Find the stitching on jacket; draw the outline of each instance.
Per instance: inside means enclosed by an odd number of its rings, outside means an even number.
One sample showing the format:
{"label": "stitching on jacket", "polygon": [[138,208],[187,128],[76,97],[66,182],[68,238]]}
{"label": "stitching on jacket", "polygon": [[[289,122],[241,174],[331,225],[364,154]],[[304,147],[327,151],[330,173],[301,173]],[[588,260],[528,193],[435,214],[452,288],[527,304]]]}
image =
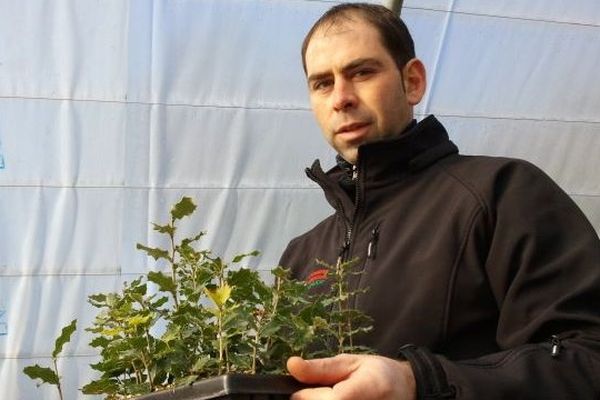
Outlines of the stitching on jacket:
{"label": "stitching on jacket", "polygon": [[444,166],[443,165],[442,171],[450,176],[460,183],[468,192],[470,192],[484,210],[485,210],[486,214],[489,214],[489,208],[483,197],[479,193],[473,186],[454,173]]}
{"label": "stitching on jacket", "polygon": [[463,238],[462,238],[460,247],[456,257],[453,263],[451,275],[447,289],[447,296],[444,309],[442,321],[443,325],[442,338],[442,343],[445,343],[447,339],[451,305],[455,292],[455,286],[460,262],[463,258],[469,237],[470,237],[477,217],[482,211],[481,207],[477,207],[473,211],[468,223],[468,227]]}
{"label": "stitching on jacket", "polygon": [[[473,229],[477,216],[485,212],[489,214],[487,205],[480,194],[470,185],[458,176],[450,171],[449,171],[444,162],[437,166],[437,167],[441,172],[446,174],[456,181],[474,197],[479,207],[474,209],[470,217],[467,229],[465,235],[462,239],[460,247],[452,267],[451,278],[448,284],[448,292],[445,305],[442,322],[443,329],[442,334],[442,343],[446,342],[448,333],[451,304],[454,297],[456,280],[458,275],[458,268],[460,261],[463,257],[468,241]],[[451,157],[452,159],[461,157],[457,154],[455,157]]]}
{"label": "stitching on jacket", "polygon": [[500,367],[508,363],[513,361],[518,358],[527,354],[535,352],[539,350],[544,350],[541,344],[530,344],[506,353],[502,358],[495,362],[491,363],[487,363],[472,361],[460,361],[459,363],[463,365],[481,368],[484,369],[492,369]]}

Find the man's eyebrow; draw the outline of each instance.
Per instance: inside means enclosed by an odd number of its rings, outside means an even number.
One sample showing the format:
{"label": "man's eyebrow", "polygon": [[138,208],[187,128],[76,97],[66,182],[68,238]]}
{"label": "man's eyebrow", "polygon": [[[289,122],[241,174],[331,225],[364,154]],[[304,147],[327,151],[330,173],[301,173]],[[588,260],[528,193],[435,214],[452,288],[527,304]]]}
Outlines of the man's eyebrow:
{"label": "man's eyebrow", "polygon": [[329,72],[321,72],[323,73],[318,73],[310,74],[307,78],[307,80],[309,83],[320,80],[329,76],[331,76],[331,73]]}
{"label": "man's eyebrow", "polygon": [[377,59],[373,58],[360,58],[358,59],[353,61],[348,64],[342,68],[342,71],[345,72],[353,70],[363,66],[373,66],[378,67],[382,65],[383,65],[381,61]]}
{"label": "man's eyebrow", "polygon": [[[374,58],[361,58],[354,60],[349,63],[342,68],[342,72],[345,73],[366,65],[374,66],[377,67],[382,65],[382,62]],[[324,72],[318,73],[311,74],[307,77],[307,81],[310,83],[330,76],[332,72]]]}

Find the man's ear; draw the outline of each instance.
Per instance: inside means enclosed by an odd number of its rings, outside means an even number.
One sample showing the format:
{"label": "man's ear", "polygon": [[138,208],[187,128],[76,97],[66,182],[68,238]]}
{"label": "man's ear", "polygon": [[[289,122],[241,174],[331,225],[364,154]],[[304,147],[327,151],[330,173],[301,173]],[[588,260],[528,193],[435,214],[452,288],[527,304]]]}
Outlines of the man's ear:
{"label": "man's ear", "polygon": [[417,105],[422,99],[425,93],[427,84],[426,79],[426,72],[424,64],[418,58],[413,58],[404,66],[403,71],[404,86],[406,91],[407,102],[412,106]]}

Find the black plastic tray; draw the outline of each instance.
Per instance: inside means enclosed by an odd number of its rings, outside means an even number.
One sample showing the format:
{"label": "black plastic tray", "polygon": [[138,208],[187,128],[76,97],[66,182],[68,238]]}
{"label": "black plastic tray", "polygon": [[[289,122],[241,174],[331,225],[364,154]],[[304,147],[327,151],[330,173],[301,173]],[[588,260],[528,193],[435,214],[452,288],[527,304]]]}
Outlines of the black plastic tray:
{"label": "black plastic tray", "polygon": [[154,393],[142,396],[138,400],[256,400],[288,400],[291,394],[307,386],[286,375],[258,375],[228,374],[199,381],[189,386]]}

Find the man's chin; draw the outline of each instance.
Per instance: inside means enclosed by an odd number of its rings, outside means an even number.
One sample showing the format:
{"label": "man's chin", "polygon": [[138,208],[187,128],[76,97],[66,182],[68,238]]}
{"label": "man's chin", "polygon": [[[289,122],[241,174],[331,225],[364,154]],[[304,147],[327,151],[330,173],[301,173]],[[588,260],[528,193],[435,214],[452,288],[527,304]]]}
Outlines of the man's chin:
{"label": "man's chin", "polygon": [[340,156],[348,162],[352,164],[355,164],[357,160],[358,154],[358,150],[359,149],[356,148],[352,149],[347,149],[343,151],[339,151]]}

